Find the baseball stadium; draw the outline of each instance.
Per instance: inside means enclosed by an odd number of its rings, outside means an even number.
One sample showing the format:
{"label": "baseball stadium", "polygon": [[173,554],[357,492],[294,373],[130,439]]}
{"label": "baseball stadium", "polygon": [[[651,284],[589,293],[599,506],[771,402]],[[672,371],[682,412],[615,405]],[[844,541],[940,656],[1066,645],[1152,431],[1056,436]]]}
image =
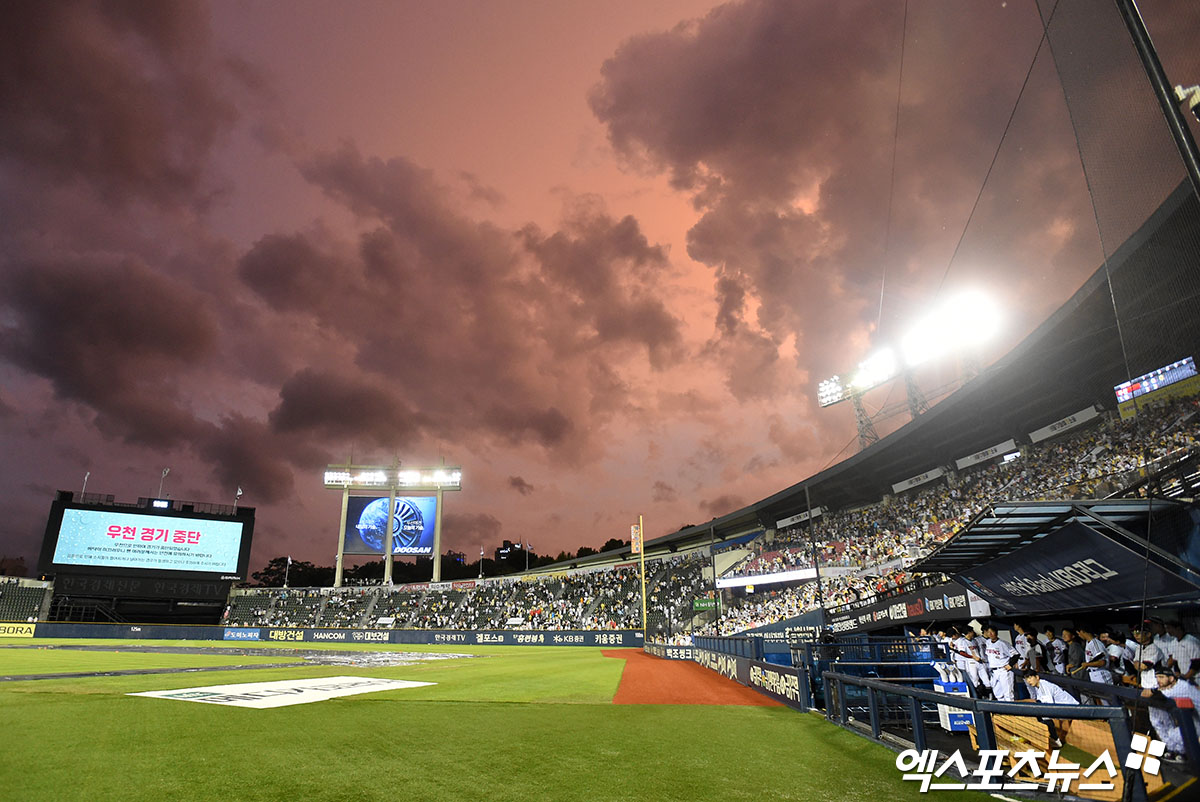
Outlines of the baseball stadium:
{"label": "baseball stadium", "polygon": [[[1041,63],[1053,64],[1069,111],[1103,252],[1082,284],[1003,354],[984,362],[977,356],[992,314],[987,299],[956,294],[894,351],[864,348],[858,368],[810,384],[816,414],[854,413],[852,446],[824,467],[710,520],[654,536],[643,519],[627,520],[629,539],[529,566],[529,544],[505,544],[526,561],[496,575],[444,572],[443,513],[471,491],[472,463],[423,466],[351,458],[313,471],[298,492],[340,501],[340,515],[302,534],[338,555],[329,582],[300,585],[290,555],[269,580],[251,558],[254,543],[272,523],[266,510],[235,503],[157,495],[134,498],[61,488],[44,493],[44,528],[34,576],[0,576],[0,799],[21,802],[204,800],[814,800],[848,802],[953,793],[964,799],[1086,799],[1137,802],[1200,799],[1200,314],[1200,156],[1190,131],[1200,92],[1167,82],[1134,3],[1041,2]],[[1095,66],[1107,57],[1139,81],[1135,98],[1114,102],[1125,139],[1089,125]],[[1109,37],[1081,42],[1100,5]]]}

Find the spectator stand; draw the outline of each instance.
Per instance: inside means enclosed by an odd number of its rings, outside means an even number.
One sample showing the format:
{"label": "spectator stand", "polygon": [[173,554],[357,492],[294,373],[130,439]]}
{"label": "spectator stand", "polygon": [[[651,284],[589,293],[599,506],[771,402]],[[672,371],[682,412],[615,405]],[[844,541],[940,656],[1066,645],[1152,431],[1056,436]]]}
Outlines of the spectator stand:
{"label": "spectator stand", "polygon": [[31,623],[42,620],[49,611],[52,594],[52,583],[15,577],[0,577],[0,622]]}

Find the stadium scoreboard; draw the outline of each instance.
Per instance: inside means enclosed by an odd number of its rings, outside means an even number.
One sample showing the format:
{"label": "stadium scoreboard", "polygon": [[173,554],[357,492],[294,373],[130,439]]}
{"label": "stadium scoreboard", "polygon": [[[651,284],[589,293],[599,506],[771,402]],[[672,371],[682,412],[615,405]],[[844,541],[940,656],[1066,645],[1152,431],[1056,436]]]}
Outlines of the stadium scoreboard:
{"label": "stadium scoreboard", "polygon": [[117,504],[108,497],[101,503],[80,503],[69,491],[60,491],[51,507],[38,566],[43,574],[102,574],[106,576],[229,581],[242,581],[247,575],[254,521],[254,508],[236,508],[156,499],[143,499],[137,504]]}
{"label": "stadium scoreboard", "polygon": [[1114,388],[1119,405],[1197,375],[1197,372],[1193,357],[1190,356],[1118,385]]}

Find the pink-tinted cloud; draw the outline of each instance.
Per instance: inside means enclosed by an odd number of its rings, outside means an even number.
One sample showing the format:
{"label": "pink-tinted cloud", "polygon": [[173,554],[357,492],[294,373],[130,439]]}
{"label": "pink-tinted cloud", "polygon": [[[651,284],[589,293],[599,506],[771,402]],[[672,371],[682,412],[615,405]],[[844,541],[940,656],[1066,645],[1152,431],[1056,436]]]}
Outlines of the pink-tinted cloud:
{"label": "pink-tinted cloud", "polygon": [[510,476],[508,479],[508,486],[523,496],[527,496],[531,494],[535,491],[535,487],[527,481],[522,476]]}
{"label": "pink-tinted cloud", "polygon": [[19,3],[6,6],[0,37],[0,157],[45,174],[53,180],[85,185],[110,201],[144,197],[163,202],[192,204],[213,191],[205,175],[205,158],[215,141],[239,117],[235,106],[227,97],[221,82],[235,79],[212,49],[205,7],[191,2],[126,2],[88,3],[69,1],[60,3]]}

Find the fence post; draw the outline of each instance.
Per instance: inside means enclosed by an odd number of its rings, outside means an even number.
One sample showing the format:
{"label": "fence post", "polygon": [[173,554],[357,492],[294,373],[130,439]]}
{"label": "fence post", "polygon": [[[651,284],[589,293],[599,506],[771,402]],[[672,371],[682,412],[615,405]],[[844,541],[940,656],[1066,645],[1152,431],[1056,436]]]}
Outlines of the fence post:
{"label": "fence post", "polygon": [[836,680],[837,688],[837,693],[839,712],[839,716],[841,724],[846,724],[848,721],[845,684],[840,680]]}
{"label": "fence post", "polygon": [[814,703],[807,665],[801,664],[793,667],[797,673],[798,683],[801,695],[801,701],[806,711],[814,709]]}
{"label": "fence post", "polygon": [[920,699],[914,696],[909,696],[910,708],[910,715],[912,720],[913,736],[915,749],[919,752],[924,752],[927,746],[921,703]]}
{"label": "fence post", "polygon": [[1114,746],[1117,753],[1114,757],[1114,761],[1121,768],[1126,786],[1125,798],[1131,802],[1146,802],[1147,796],[1144,779],[1140,770],[1127,769],[1123,767],[1124,757],[1131,752],[1131,732],[1123,707],[1121,713],[1108,720],[1113,737]]}
{"label": "fence post", "polygon": [[979,710],[977,706],[972,705],[972,709],[973,717],[976,729],[976,738],[980,750],[995,750],[996,744],[991,713]]}
{"label": "fence post", "polygon": [[867,687],[870,722],[872,732],[874,740],[879,740],[881,736],[881,729],[879,703],[877,693],[874,688]]}

